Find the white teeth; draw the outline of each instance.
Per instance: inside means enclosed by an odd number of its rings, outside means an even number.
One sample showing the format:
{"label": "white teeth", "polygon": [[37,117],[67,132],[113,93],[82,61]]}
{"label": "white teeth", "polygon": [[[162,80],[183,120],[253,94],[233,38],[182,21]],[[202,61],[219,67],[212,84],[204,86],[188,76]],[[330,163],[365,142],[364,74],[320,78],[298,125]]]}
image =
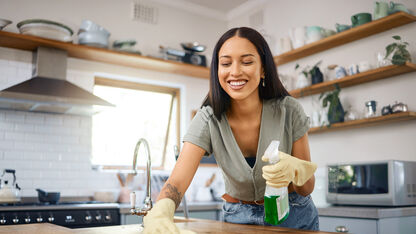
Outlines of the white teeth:
{"label": "white teeth", "polygon": [[244,84],[248,81],[230,81],[230,84],[234,86],[239,86]]}

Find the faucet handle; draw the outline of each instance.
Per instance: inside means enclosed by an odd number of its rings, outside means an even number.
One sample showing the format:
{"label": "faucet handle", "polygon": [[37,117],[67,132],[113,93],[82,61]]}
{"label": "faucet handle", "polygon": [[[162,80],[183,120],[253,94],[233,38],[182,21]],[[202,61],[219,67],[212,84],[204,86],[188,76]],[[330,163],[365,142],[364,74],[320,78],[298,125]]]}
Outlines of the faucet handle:
{"label": "faucet handle", "polygon": [[133,210],[136,206],[135,202],[136,204],[136,196],[135,192],[131,192],[130,195],[130,200],[131,208],[133,208]]}

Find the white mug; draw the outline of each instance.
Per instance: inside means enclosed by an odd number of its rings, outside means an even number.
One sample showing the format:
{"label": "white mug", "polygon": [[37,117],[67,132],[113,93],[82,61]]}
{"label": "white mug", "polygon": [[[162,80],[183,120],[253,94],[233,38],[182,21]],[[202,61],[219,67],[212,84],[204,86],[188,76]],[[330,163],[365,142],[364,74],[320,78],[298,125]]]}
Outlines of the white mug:
{"label": "white mug", "polygon": [[293,28],[289,30],[289,34],[292,40],[293,48],[295,49],[300,47],[304,45],[305,44],[306,34],[306,27],[304,26],[300,27]]}
{"label": "white mug", "polygon": [[369,62],[367,61],[361,61],[359,64],[359,70],[360,72],[364,72],[370,70],[371,68],[371,66]]}
{"label": "white mug", "polygon": [[291,40],[287,35],[286,37],[280,38],[278,42],[278,43],[279,54],[281,54],[289,51],[292,50],[292,44]]}

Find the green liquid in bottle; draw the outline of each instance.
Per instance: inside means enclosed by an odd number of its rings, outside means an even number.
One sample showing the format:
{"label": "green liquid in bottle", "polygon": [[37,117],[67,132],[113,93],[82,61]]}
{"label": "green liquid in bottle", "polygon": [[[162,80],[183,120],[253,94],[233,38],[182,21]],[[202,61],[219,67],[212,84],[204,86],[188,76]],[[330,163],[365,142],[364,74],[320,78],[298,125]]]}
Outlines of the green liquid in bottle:
{"label": "green liquid in bottle", "polygon": [[264,196],[265,222],[272,225],[277,225],[285,221],[289,214],[289,208],[288,199],[282,198],[281,200],[280,196],[276,196],[272,195],[274,196]]}

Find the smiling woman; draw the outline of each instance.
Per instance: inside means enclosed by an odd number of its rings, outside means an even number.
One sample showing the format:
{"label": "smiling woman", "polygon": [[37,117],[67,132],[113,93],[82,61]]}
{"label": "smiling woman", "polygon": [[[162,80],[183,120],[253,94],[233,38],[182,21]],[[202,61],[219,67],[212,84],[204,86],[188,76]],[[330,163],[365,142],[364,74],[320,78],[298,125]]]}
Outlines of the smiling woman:
{"label": "smiling woman", "polygon": [[[116,105],[115,108],[104,111],[93,116],[92,121],[92,163],[95,165],[100,165],[106,168],[131,169],[133,154],[135,146],[139,138],[144,138],[148,140],[150,147],[153,167],[159,167],[172,168],[175,162],[173,146],[178,144],[178,135],[179,123],[177,113],[177,105],[179,97],[179,90],[174,88],[147,85],[131,82],[111,80],[102,78],[96,78],[96,84],[94,88],[94,94]],[[138,166],[145,166],[145,160],[138,160]]]}

